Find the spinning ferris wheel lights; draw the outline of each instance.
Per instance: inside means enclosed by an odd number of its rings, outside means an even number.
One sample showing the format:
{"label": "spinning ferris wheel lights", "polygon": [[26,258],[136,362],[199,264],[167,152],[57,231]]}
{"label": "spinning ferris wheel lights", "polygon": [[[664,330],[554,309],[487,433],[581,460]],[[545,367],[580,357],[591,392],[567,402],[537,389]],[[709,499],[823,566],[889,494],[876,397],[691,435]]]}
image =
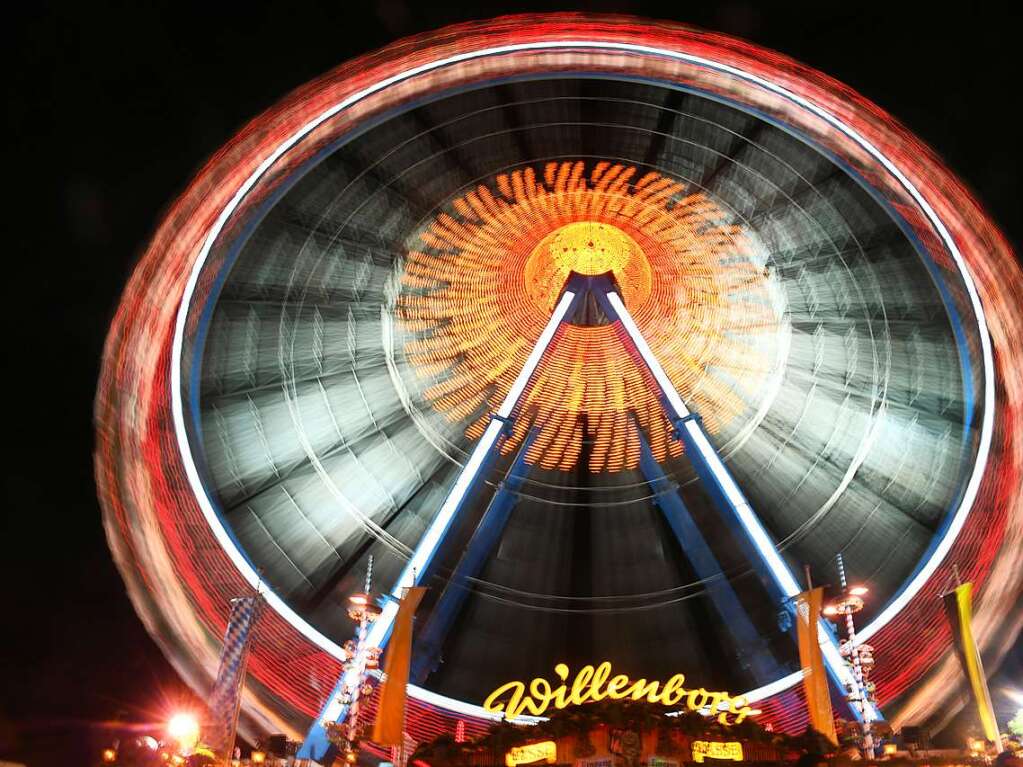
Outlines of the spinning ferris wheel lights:
{"label": "spinning ferris wheel lights", "polygon": [[[353,627],[345,608],[370,555],[386,588],[427,577],[436,588],[422,607],[428,622],[492,498],[511,505],[487,552],[459,583],[463,604],[434,638],[441,658],[414,688],[410,730],[419,741],[463,721],[470,737],[487,721],[479,703],[501,678],[530,678],[552,656],[581,664],[603,657],[651,679],[697,662],[710,683],[747,690],[776,728],[801,729],[795,651],[777,636],[777,595],[793,592],[795,562],[821,571],[843,550],[853,579],[872,587],[858,634],[876,648],[879,704],[894,718],[938,712],[954,688],[943,672],[937,592],[953,559],[976,585],[983,644],[993,648],[1020,589],[1020,411],[1023,314],[1010,288],[1019,269],[1003,237],[946,168],[888,115],[818,72],[742,42],[686,29],[620,19],[557,17],[502,20],[449,30],[344,66],[257,120],[203,171],[161,227],[130,284],[111,330],[97,403],[97,470],[108,538],[139,614],[193,686],[204,689],[232,597],[263,581],[269,610],[255,648],[241,726],[302,735],[339,675]],[[602,319],[560,323],[550,354],[531,358],[568,274],[609,270],[666,383],[620,352],[627,333]],[[658,505],[683,506],[720,565],[697,571]],[[727,526],[694,468],[699,442],[747,526]],[[708,578],[724,582],[745,619],[707,622]],[[700,413],[705,431],[684,422],[685,450],[662,404],[681,391],[669,411]],[[389,601],[370,629],[384,640],[392,615]],[[745,577],[759,560],[771,563],[767,578]],[[511,424],[493,418],[512,393]],[[747,664],[753,646],[766,647],[763,664]],[[515,484],[500,482],[522,456]],[[836,641],[824,653],[843,664]]]}
{"label": "spinning ferris wheel lights", "polygon": [[[624,298],[640,319],[672,380],[691,391],[712,434],[725,427],[744,409],[743,397],[764,387],[774,365],[771,336],[780,321],[762,265],[756,265],[751,243],[726,210],[691,184],[621,163],[547,162],[541,171],[532,167],[505,173],[458,198],[423,230],[405,265],[396,308],[409,338],[405,347],[432,406],[454,422],[484,410],[487,398],[506,391],[571,275],[612,274]],[[584,436],[578,422],[584,417],[595,441],[587,467],[593,473],[625,471],[636,467],[639,458],[627,411],[634,412],[658,460],[681,456],[682,444],[666,439],[664,413],[636,367],[620,357],[618,340],[609,326],[568,324],[562,328],[558,352],[545,360],[520,407],[533,423],[544,423],[527,460],[546,469],[571,470],[580,458]],[[511,454],[523,442],[525,421],[502,443],[501,454]],[[488,424],[485,415],[471,418],[465,435],[477,439]],[[708,368],[727,372],[727,379],[701,375]]]}

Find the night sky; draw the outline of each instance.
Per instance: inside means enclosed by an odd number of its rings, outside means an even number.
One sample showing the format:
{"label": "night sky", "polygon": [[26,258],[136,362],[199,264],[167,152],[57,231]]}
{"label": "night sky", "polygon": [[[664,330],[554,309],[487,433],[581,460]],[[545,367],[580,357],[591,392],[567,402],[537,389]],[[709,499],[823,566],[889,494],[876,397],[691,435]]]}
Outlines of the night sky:
{"label": "night sky", "polygon": [[[190,696],[134,615],[105,543],[92,474],[92,407],[105,332],[133,264],[164,211],[202,162],[248,120],[296,87],[346,60],[407,34],[511,11],[585,9],[673,19],[733,34],[795,57],[851,85],[900,119],[939,152],[976,194],[1018,249],[1023,242],[1018,112],[1020,61],[1017,17],[1009,11],[958,4],[951,11],[934,2],[916,16],[893,1],[865,10],[862,3],[617,3],[565,4],[407,3],[403,0],[338,1],[319,5],[226,3],[152,5],[82,3],[67,7],[22,2],[4,14],[5,122],[14,141],[5,165],[8,193],[4,253],[9,331],[4,379],[8,403],[0,589],[0,757],[39,766],[89,764],[112,734],[110,721],[159,722],[174,703]],[[1017,651],[991,688],[997,700],[1007,679],[1023,685],[1023,652]]]}

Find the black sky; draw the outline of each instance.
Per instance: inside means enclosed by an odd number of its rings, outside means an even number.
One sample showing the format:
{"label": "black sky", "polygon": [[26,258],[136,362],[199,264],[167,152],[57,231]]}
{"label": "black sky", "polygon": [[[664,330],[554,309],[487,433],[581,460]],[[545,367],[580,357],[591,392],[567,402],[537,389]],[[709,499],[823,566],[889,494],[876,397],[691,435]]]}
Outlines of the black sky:
{"label": "black sky", "polygon": [[[932,3],[904,9],[903,4],[688,2],[489,5],[375,0],[316,4],[201,3],[21,4],[4,15],[4,37],[7,142],[5,243],[8,337],[4,380],[8,393],[0,581],[0,758],[24,759],[35,767],[89,763],[108,732],[94,723],[122,718],[157,721],[174,697],[188,695],[137,620],[105,546],[92,476],[92,405],[104,335],[125,280],[160,216],[200,164],[248,120],[296,87],[349,58],[403,36],[462,20],[528,10],[590,9],[672,19],[734,34],[790,55],[846,82],[896,116],[938,151],[986,205],[1018,250],[1021,242],[1019,113],[1020,43],[1012,7]],[[1007,675],[1023,682],[1019,652]]]}

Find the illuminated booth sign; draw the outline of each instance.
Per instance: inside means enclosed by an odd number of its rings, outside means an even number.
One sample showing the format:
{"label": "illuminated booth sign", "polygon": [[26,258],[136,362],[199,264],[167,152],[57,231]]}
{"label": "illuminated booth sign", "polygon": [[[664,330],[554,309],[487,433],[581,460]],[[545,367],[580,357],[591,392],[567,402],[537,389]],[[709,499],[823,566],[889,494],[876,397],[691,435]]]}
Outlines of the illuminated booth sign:
{"label": "illuminated booth sign", "polygon": [[551,707],[558,709],[604,700],[644,700],[673,708],[684,708],[690,711],[712,715],[717,712],[717,721],[724,725],[737,724],[749,716],[760,712],[749,707],[746,696],[735,696],[723,691],[708,691],[703,688],[688,689],[684,687],[685,678],[684,674],[675,674],[663,683],[644,679],[632,680],[622,673],[612,676],[611,663],[603,662],[596,666],[589,665],[582,667],[569,684],[569,666],[560,662],[554,669],[560,683],[555,686],[545,679],[538,677],[529,682],[513,681],[500,686],[490,694],[483,704],[487,712],[504,712],[506,721],[513,721],[522,714],[541,716]]}
{"label": "illuminated booth sign", "polygon": [[737,741],[729,742],[720,742],[695,740],[692,744],[692,754],[694,762],[701,763],[707,758],[721,760],[744,761],[742,743]]}
{"label": "illuminated booth sign", "polygon": [[505,760],[507,767],[515,767],[519,765],[531,764],[541,762],[551,765],[557,761],[555,741],[544,741],[512,748],[506,755]]}

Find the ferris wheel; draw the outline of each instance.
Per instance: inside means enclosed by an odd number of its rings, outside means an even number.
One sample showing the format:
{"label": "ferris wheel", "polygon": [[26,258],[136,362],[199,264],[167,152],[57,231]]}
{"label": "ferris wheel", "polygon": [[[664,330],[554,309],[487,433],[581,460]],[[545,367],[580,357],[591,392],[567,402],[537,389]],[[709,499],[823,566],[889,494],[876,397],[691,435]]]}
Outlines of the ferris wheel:
{"label": "ferris wheel", "polygon": [[[1021,276],[1010,248],[968,193],[924,146],[875,105],[808,67],[740,41],[678,26],[621,18],[543,15],[469,24],[407,40],[341,66],[253,121],[202,170],[168,214],[128,286],[109,336],[97,405],[97,472],[111,546],[141,617],[186,678],[205,686],[232,596],[259,585],[268,603],[252,658],[244,714],[250,725],[294,733],[344,716],[344,702],[332,697],[353,625],[341,606],[373,560],[374,583],[395,595],[413,583],[430,587],[419,618],[410,733],[420,739],[460,721],[478,732],[492,716],[479,705],[488,691],[508,679],[540,676],[556,664],[607,660],[654,679],[681,669],[699,683],[741,690],[780,728],[803,726],[798,657],[784,618],[805,566],[828,581],[836,554],[872,590],[858,633],[877,655],[875,717],[926,717],[951,694],[938,598],[954,567],[979,585],[978,634],[993,652],[1019,618],[1021,490],[1021,307],[1009,284]],[[836,637],[821,625],[824,660],[840,685],[849,673]],[[385,644],[396,603],[387,602],[368,639]]]}

